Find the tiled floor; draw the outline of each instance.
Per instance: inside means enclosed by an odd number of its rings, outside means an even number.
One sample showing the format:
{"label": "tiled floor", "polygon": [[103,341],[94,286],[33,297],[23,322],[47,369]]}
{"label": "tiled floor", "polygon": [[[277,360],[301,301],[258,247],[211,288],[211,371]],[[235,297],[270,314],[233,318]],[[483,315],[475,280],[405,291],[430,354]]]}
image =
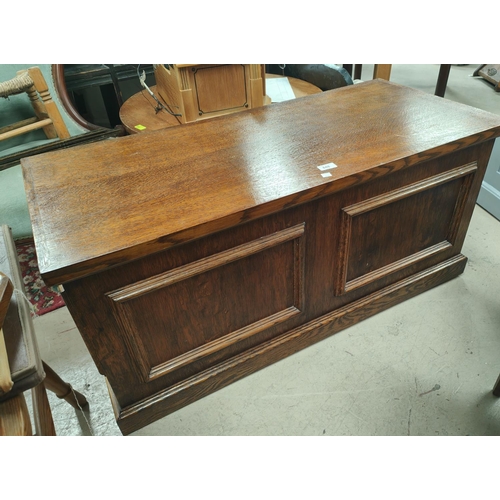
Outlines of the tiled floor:
{"label": "tiled floor", "polygon": [[[454,280],[380,314],[240,381],[138,431],[135,435],[242,435],[375,436],[500,435],[500,401],[491,395],[491,390],[500,370],[500,223],[477,205],[463,251],[470,259],[464,274]],[[92,434],[98,436],[120,435],[109,400],[104,380],[98,373],[67,310],[63,308],[36,319],[35,324],[43,359],[89,399],[90,407],[82,414],[50,395],[58,435],[76,436]],[[469,77],[479,65],[452,66],[446,98],[465,103],[500,114],[500,96],[485,80]],[[392,81],[433,93],[439,65],[395,65],[392,71]],[[372,66],[364,65],[362,79],[371,78]]]}

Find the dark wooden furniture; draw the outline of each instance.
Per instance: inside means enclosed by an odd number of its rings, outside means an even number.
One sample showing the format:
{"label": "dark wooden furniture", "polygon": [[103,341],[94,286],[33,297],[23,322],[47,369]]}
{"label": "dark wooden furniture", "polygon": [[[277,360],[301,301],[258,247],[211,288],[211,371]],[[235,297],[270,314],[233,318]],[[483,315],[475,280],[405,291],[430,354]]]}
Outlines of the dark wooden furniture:
{"label": "dark wooden furniture", "polygon": [[108,381],[119,427],[125,435],[261,368],[387,308],[461,274],[467,259],[460,253],[495,136],[500,135],[500,117],[382,80],[376,80],[197,123],[24,159],[22,163],[41,273],[47,284],[64,284],[63,297],[99,370]]}
{"label": "dark wooden furniture", "polygon": [[438,78],[436,83],[435,94],[440,97],[444,97],[446,90],[448,80],[451,68],[451,64],[441,64],[439,69]]}
{"label": "dark wooden furniture", "polygon": [[494,396],[500,397],[500,374],[496,381],[492,391]]}
{"label": "dark wooden furniture", "polygon": [[[435,89],[435,96],[444,97],[451,68],[451,64],[441,64],[439,70],[438,76]],[[374,65],[374,69],[373,78],[381,78],[389,80],[392,67],[392,65]],[[361,79],[362,69],[362,64],[356,65],[343,65],[352,76],[353,74],[353,79],[357,80]]]}

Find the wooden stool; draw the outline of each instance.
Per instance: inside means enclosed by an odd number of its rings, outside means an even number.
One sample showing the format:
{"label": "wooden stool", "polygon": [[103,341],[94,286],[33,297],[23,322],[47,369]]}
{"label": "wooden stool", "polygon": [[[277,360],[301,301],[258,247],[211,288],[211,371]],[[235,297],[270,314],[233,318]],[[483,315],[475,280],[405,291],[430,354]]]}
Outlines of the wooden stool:
{"label": "wooden stool", "polygon": [[18,72],[17,76],[5,82],[0,82],[0,97],[6,98],[10,96],[26,93],[30,100],[34,113],[33,117],[0,128],[0,141],[38,129],[42,129],[48,139],[64,139],[70,136],[59,110],[50,93],[46,81],[38,67],[34,67]]}
{"label": "wooden stool", "polygon": [[31,389],[33,404],[33,417],[36,435],[51,436],[56,435],[50,406],[47,395],[47,389],[66,401],[76,409],[82,410],[87,404],[86,398],[61,379],[40,357],[36,340],[29,306],[23,294],[23,283],[10,228],[1,225],[0,238],[0,435],[32,435],[32,428],[24,392]]}

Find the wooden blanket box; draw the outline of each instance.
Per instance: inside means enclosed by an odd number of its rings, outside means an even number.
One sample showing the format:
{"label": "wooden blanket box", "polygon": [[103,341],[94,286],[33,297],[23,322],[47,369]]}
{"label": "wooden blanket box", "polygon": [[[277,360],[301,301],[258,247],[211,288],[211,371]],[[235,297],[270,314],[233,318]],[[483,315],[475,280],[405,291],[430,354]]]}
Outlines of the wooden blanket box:
{"label": "wooden blanket box", "polygon": [[119,428],[126,435],[210,393],[360,321],[461,274],[467,262],[461,250],[493,144],[500,131],[499,116],[385,81],[375,80],[306,97],[165,130],[114,139],[23,159],[22,164],[41,273],[47,285],[63,285],[65,302],[101,374],[107,378]]}

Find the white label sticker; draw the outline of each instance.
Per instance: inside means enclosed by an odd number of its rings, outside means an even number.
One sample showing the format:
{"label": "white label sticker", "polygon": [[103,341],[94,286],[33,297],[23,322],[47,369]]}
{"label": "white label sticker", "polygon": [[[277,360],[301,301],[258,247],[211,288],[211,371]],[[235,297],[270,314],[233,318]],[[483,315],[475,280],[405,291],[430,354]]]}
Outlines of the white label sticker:
{"label": "white label sticker", "polygon": [[321,176],[325,178],[327,177],[331,177],[333,175],[329,172],[325,172],[327,173],[322,173]]}
{"label": "white label sticker", "polygon": [[328,164],[321,165],[317,167],[320,171],[323,171],[335,168],[337,167],[337,165],[333,163],[326,163]]}

